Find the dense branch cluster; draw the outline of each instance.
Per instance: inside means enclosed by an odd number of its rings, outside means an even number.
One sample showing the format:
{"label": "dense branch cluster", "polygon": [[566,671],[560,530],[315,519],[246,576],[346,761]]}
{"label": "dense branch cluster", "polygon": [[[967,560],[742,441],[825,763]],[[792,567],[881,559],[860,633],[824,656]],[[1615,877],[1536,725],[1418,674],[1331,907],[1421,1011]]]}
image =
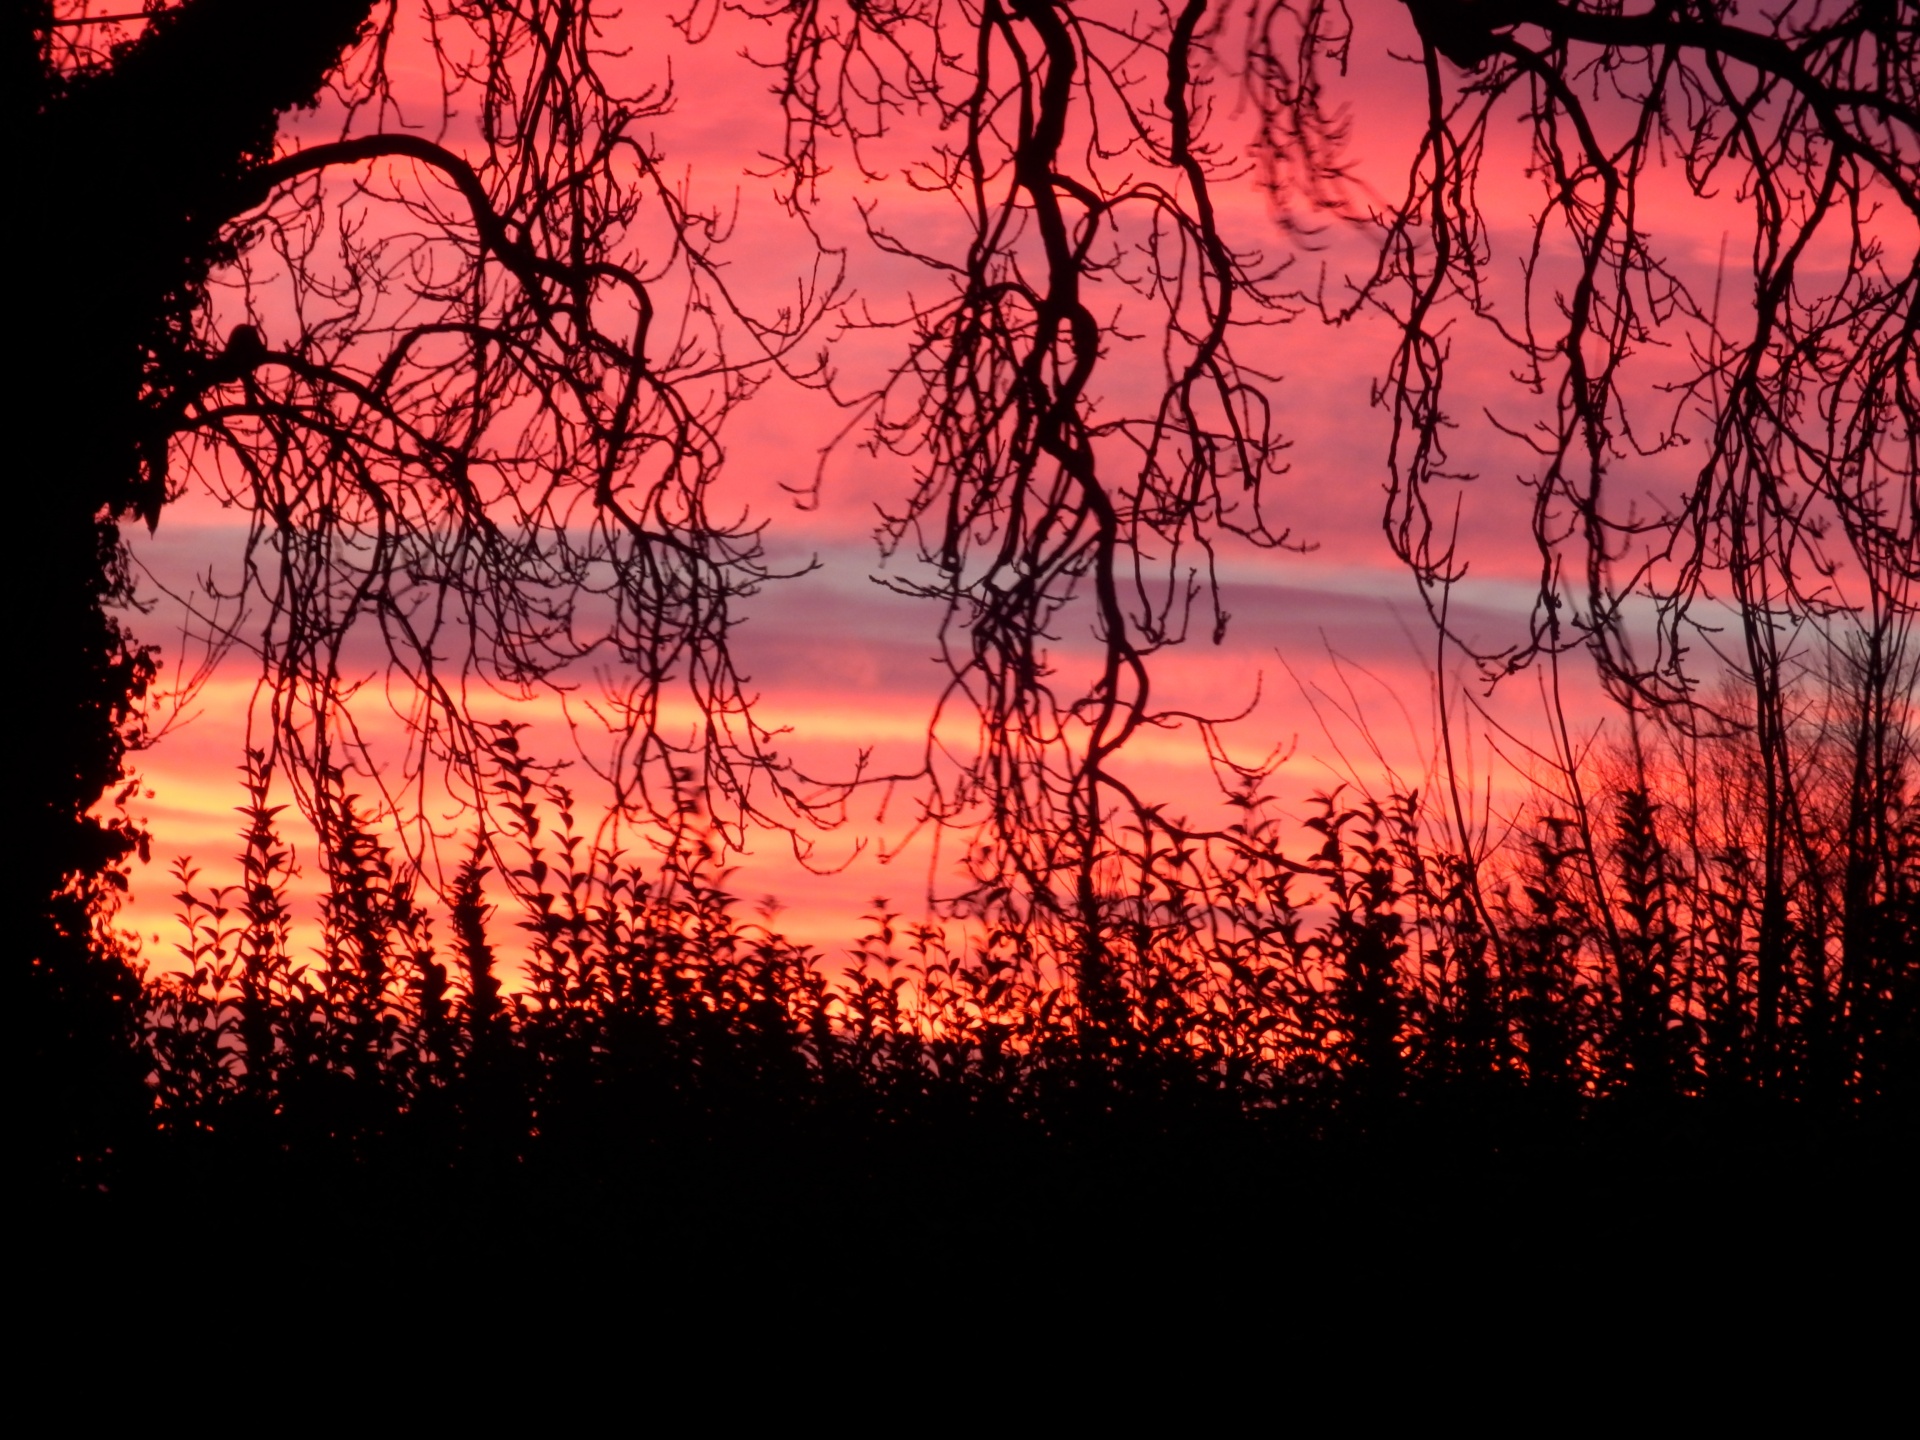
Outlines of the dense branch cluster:
{"label": "dense branch cluster", "polygon": [[[1392,533],[1398,549],[1435,585],[1456,571],[1433,494],[1448,477],[1441,392],[1450,301],[1478,312],[1512,350],[1520,380],[1552,400],[1553,414],[1523,434],[1536,453],[1534,530],[1548,571],[1532,646],[1590,643],[1612,677],[1650,700],[1689,699],[1705,677],[1686,660],[1730,607],[1760,618],[1755,643],[1780,645],[1779,625],[1846,612],[1881,647],[1911,611],[1916,561],[1915,285],[1920,285],[1920,106],[1914,61],[1920,22],[1897,6],[1788,5],[1754,30],[1725,5],[1672,6],[1634,17],[1555,5],[1431,5],[1413,11],[1438,53],[1475,69],[1457,80],[1429,55],[1430,122],[1410,193],[1387,214],[1382,266],[1354,298],[1389,305],[1406,330],[1392,373],[1398,429]],[[1481,162],[1499,122],[1510,117],[1527,126],[1537,198],[1518,314],[1491,275],[1498,256],[1476,197],[1489,181]],[[1705,294],[1699,268],[1672,257],[1686,242],[1666,233],[1675,189],[1718,206],[1730,243],[1749,246],[1750,291],[1723,268]],[[1647,385],[1642,352],[1684,347],[1666,385]],[[1652,469],[1672,491],[1639,480],[1634,463],[1684,444],[1684,465]],[[1635,595],[1653,601],[1657,623],[1637,627],[1628,615]],[[1732,654],[1756,675],[1778,665],[1777,654]],[[1563,594],[1578,604],[1573,627],[1554,619]],[[1470,45],[1458,37],[1467,22],[1484,27]],[[1636,630],[1652,642],[1651,654],[1633,652]]]}
{"label": "dense branch cluster", "polygon": [[1275,261],[1232,244],[1216,213],[1215,191],[1246,174],[1245,160],[1211,134],[1212,105],[1199,84],[1216,26],[1206,4],[1117,8],[988,3],[804,4],[780,12],[792,203],[807,208],[826,147],[837,141],[871,179],[888,174],[883,149],[895,130],[927,137],[925,149],[898,163],[897,176],[947,224],[898,222],[878,203],[865,216],[873,245],[926,267],[933,290],[866,322],[900,333],[904,356],[889,380],[870,393],[845,397],[864,443],[911,465],[911,487],[883,511],[882,550],[909,560],[889,583],[943,606],[942,651],[951,677],[932,725],[920,783],[927,819],[970,831],[975,904],[1090,907],[1116,813],[1132,828],[1157,824],[1155,798],[1132,792],[1114,762],[1142,727],[1207,722],[1155,702],[1150,657],[1187,638],[1192,604],[1207,593],[1216,644],[1228,624],[1215,581],[1215,546],[1230,537],[1269,549],[1288,542],[1263,516],[1263,492],[1284,467],[1268,376],[1239,357],[1247,332],[1291,316]]}
{"label": "dense branch cluster", "polygon": [[[738,602],[769,578],[756,523],[711,513],[725,415],[752,390],[754,367],[731,358],[729,342],[744,339],[761,368],[792,346],[833,302],[831,277],[801,276],[798,306],[765,326],[739,316],[709,255],[722,225],[665,182],[640,130],[668,104],[664,90],[621,96],[609,90],[590,12],[478,9],[440,17],[431,50],[444,69],[439,139],[388,129],[402,109],[384,69],[414,17],[393,11],[340,77],[340,137],[293,148],[248,176],[258,203],[238,220],[248,242],[215,302],[240,320],[174,427],[190,467],[254,517],[247,591],[229,598],[263,608],[262,646],[272,684],[275,739],[298,776],[359,745],[345,698],[368,661],[351,649],[377,631],[388,663],[387,693],[407,714],[415,752],[402,774],[423,785],[434,761],[461,767],[474,755],[470,686],[521,696],[596,666],[613,678],[595,714],[618,739],[609,773],[618,806],[656,817],[675,813],[695,790],[723,813],[746,816],[768,801],[755,779],[771,774],[727,648]],[[696,719],[669,723],[662,710],[678,696]]]}
{"label": "dense branch cluster", "polygon": [[[1468,396],[1516,445],[1540,570],[1531,633],[1521,644],[1475,652],[1492,676],[1580,647],[1628,711],[1686,731],[1728,725],[1752,734],[1760,783],[1763,1028],[1790,960],[1787,871],[1814,824],[1809,772],[1797,765],[1795,731],[1835,688],[1857,697],[1855,827],[1869,849],[1912,761],[1915,602],[1920,601],[1920,329],[1920,19],[1910,6],[1812,1],[1749,14],[1726,2],[1656,4],[1636,15],[1613,6],[1421,0],[1408,6],[1422,44],[1428,116],[1403,194],[1372,209],[1378,261],[1325,303],[1341,318],[1382,311],[1401,336],[1377,393],[1394,417],[1385,530],[1445,629],[1450,592],[1479,557],[1457,543],[1468,472],[1448,452],[1463,418],[1450,368],[1462,348],[1496,346],[1518,382],[1510,398]],[[1253,71],[1274,178],[1343,204],[1347,185],[1323,68],[1349,66],[1375,13],[1291,2],[1262,8]],[[1511,207],[1508,132],[1523,134],[1529,229],[1501,234],[1482,203],[1493,186]],[[1717,270],[1687,256],[1688,206],[1723,228]]]}

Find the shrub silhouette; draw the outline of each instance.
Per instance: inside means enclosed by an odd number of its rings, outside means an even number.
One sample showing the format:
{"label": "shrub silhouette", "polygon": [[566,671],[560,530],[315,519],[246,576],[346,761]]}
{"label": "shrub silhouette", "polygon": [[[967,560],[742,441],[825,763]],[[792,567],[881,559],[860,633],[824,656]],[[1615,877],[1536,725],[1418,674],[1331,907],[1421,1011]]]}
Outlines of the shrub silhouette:
{"label": "shrub silhouette", "polygon": [[[381,841],[336,771],[319,797],[326,888],[317,953],[290,954],[289,850],[278,835],[265,758],[248,757],[239,886],[207,889],[189,866],[179,867],[182,967],[150,978],[146,1017],[156,1143],[196,1165],[482,1183],[529,1172],[590,1178],[692,1155],[831,1167],[863,1155],[1117,1153],[1404,1135],[1410,1127],[1496,1147],[1630,1114],[1672,1124],[1688,1113],[1777,1098],[1831,1114],[1902,1113],[1911,1105],[1916,1024],[1915,866],[1920,838],[1910,776],[1892,790],[1868,887],[1848,842],[1816,834],[1788,890],[1796,956],[1771,1051],[1760,1048],[1762,926],[1738,794],[1672,790],[1645,752],[1624,758],[1584,822],[1545,803],[1511,844],[1474,862],[1443,845],[1418,796],[1316,795],[1303,825],[1319,848],[1293,859],[1270,799],[1250,793],[1227,843],[1187,848],[1147,846],[1108,877],[1091,934],[1084,913],[1035,910],[1023,923],[913,925],[877,901],[861,939],[840,962],[743,916],[718,848],[694,812],[644,860],[596,845],[579,831],[571,794],[531,761],[507,725],[495,737],[499,830],[481,832],[452,879],[443,918]],[[1102,994],[1090,998],[1078,982],[1085,954],[1101,956]]]}

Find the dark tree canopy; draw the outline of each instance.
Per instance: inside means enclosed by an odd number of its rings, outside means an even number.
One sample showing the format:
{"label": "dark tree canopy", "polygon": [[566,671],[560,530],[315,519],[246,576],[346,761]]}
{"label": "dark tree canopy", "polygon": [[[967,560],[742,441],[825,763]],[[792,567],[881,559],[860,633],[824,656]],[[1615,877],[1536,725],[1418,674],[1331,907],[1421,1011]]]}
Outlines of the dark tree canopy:
{"label": "dark tree canopy", "polygon": [[92,911],[103,876],[137,839],[127,826],[88,818],[101,793],[121,780],[125,745],[137,739],[139,706],[152,672],[150,655],[106,607],[131,594],[117,525],[122,517],[156,520],[166,497],[167,413],[199,364],[192,327],[208,271],[235,252],[226,230],[247,207],[243,176],[270,155],[280,114],[312,99],[366,18],[365,4],[317,5],[300,34],[286,37],[252,5],[215,2],[161,18],[108,66],[71,64],[51,4],[11,6],[7,122],[21,165],[22,248],[39,273],[14,294],[35,358],[20,368],[19,413],[34,415],[14,450],[19,500],[20,671],[34,691],[11,776],[23,839],[7,893],[33,1040],[24,1068],[73,1106],[39,1111],[55,1148],[120,1084],[133,1061],[127,1029],[137,985],[121,963],[92,953]]}

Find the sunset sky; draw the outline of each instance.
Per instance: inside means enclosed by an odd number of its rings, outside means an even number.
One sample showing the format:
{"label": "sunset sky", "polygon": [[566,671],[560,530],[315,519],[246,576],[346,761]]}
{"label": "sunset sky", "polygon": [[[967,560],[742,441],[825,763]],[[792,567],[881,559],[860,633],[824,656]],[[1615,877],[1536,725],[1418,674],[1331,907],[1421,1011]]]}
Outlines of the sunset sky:
{"label": "sunset sky", "polygon": [[[1292,805],[1339,782],[1423,784],[1432,763],[1434,640],[1415,585],[1388,549],[1379,530],[1388,417],[1369,397],[1393,341],[1389,325],[1366,317],[1336,330],[1307,314],[1242,346],[1242,359],[1281,375],[1270,396],[1292,446],[1290,472],[1265,501],[1270,518],[1315,548],[1305,555],[1222,548],[1223,601],[1233,620],[1224,644],[1209,646],[1203,618],[1186,648],[1158,657],[1154,676],[1167,703],[1220,716],[1253,709],[1223,733],[1244,759],[1291,748],[1275,788]],[[936,608],[883,591],[873,536],[876,503],[898,502],[902,465],[841,447],[813,509],[800,509],[781,487],[808,484],[820,448],[846,418],[819,395],[776,377],[730,420],[723,495],[768,522],[768,549],[783,562],[820,561],[814,574],[769,588],[750,607],[736,646],[766,722],[792,728],[784,752],[821,777],[848,774],[856,751],[871,747],[875,770],[911,764],[944,673],[935,661]],[[650,7],[635,5],[617,33],[631,53],[609,67],[632,90],[672,69],[679,104],[653,126],[668,174],[684,173],[695,201],[739,208],[725,257],[729,282],[749,308],[777,306],[791,295],[808,242],[798,223],[773,203],[763,155],[780,145],[780,114],[766,92],[770,77],[735,52],[768,36],[740,25],[692,48]],[[130,922],[158,964],[171,953],[169,863],[191,853],[209,884],[231,881],[240,755],[256,673],[239,647],[201,685],[163,739],[137,762],[150,797],[135,808],[154,834],[154,861],[135,873]],[[1460,530],[1474,569],[1455,599],[1455,621],[1493,648],[1522,636],[1540,565],[1526,529],[1525,454],[1475,408],[1496,403],[1508,424],[1526,422],[1532,400],[1510,384],[1511,356],[1463,320],[1454,344],[1455,464],[1484,478],[1466,493]],[[777,833],[753,845],[734,884],[743,897],[778,896],[789,933],[831,947],[851,939],[872,896],[917,913],[929,886],[932,852],[924,837],[884,865],[879,859],[909,828],[911,796],[896,796],[883,822],[877,792],[857,801],[845,827],[810,837],[820,875],[802,869]],[[1418,51],[1401,5],[1373,2],[1355,8],[1363,39],[1343,95],[1352,105],[1356,205],[1404,186],[1410,144],[1425,116],[1418,68],[1384,56]],[[859,203],[900,232],[932,241],[953,228],[946,197],[915,192],[896,175],[864,180],[844,164],[823,180],[812,221],[826,245],[845,248],[848,282],[881,315],[930,277],[904,262],[875,254],[859,228]],[[155,535],[132,537],[155,607],[134,628],[181,663],[185,598],[206,574],[230,575],[245,527],[240,517],[192,493],[168,510]],[[1323,267],[1331,294],[1345,268],[1365,264],[1365,239],[1330,217],[1318,237],[1287,236],[1250,175],[1217,195],[1231,241],[1295,256],[1297,284],[1311,290]],[[1174,811],[1206,815],[1217,795],[1199,738],[1190,731],[1146,736],[1127,772]],[[1656,223],[1672,258],[1708,288],[1724,241],[1741,254],[1739,205],[1693,201],[1676,182],[1674,204]],[[1535,196],[1519,127],[1490,139],[1481,195],[1496,252],[1519,253]],[[837,337],[822,331],[847,389],[877,380],[893,360],[888,331]],[[1539,713],[1538,678],[1522,675],[1489,702],[1503,722],[1523,732]],[[1649,459],[1622,483],[1660,490],[1686,480],[1685,453]],[[1127,384],[1130,343],[1151,364],[1151,343],[1117,341],[1095,388],[1114,396]],[[514,713],[503,701],[498,712],[528,714],[547,759],[565,758],[552,703]],[[885,152],[906,160],[935,133],[929,120],[900,121]],[[1477,720],[1469,734],[1479,777],[1511,788]],[[1213,129],[1222,147],[1244,146],[1248,125],[1221,96]],[[372,694],[364,717],[378,749],[395,724]],[[1645,359],[1650,384],[1686,356]],[[303,888],[314,888],[310,847],[302,846]],[[1059,652],[1071,664],[1076,637],[1066,634]],[[326,112],[303,123],[324,134]]]}

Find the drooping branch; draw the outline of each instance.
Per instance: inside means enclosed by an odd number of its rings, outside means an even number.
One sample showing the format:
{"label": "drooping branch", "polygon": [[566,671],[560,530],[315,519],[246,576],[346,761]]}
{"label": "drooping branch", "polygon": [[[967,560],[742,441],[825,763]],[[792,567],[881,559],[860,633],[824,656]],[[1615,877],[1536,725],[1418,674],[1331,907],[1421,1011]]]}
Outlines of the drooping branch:
{"label": "drooping branch", "polygon": [[[384,664],[388,701],[406,719],[410,751],[381,781],[391,814],[413,818],[420,847],[435,843],[425,798],[437,785],[482,800],[488,691],[508,701],[556,695],[613,789],[614,815],[668,820],[699,802],[740,842],[740,825],[830,813],[832,792],[800,779],[775,758],[728,648],[740,601],[779,574],[765,562],[759,522],[716,519],[707,499],[723,465],[726,415],[837,303],[835,275],[818,265],[797,306],[761,321],[735,302],[710,254],[724,225],[667,182],[637,128],[671,104],[664,86],[625,96],[609,87],[592,7],[561,4],[520,14],[480,10],[396,41],[397,10],[335,74],[335,139],[302,139],[248,166],[230,188],[231,258],[195,326],[197,349],[149,399],[150,428],[174,459],[170,494],[197,482],[253,513],[253,532],[237,586],[204,597],[259,627],[224,620],[216,633],[257,650],[265,668],[261,742],[294,776],[317,775],[359,749],[362,723],[347,701]],[[385,59],[392,44],[424,46],[443,66],[440,135],[389,128],[403,107]],[[579,688],[596,667],[601,694]],[[448,129],[463,105],[474,123]]]}
{"label": "drooping branch", "polygon": [[1269,548],[1288,541],[1261,517],[1261,490],[1282,468],[1265,376],[1242,361],[1235,341],[1290,312],[1274,266],[1228,241],[1212,192],[1242,170],[1210,137],[1201,63],[1214,32],[1199,0],[1122,17],[1055,0],[985,0],[977,5],[805,3],[781,14],[790,193],[801,206],[818,205],[828,146],[845,145],[866,177],[886,171],[875,143],[884,129],[938,122],[931,158],[906,177],[962,224],[963,240],[920,240],[915,217],[876,204],[865,210],[868,235],[885,253],[921,263],[940,289],[899,313],[862,322],[903,336],[899,365],[874,391],[843,396],[861,419],[868,444],[911,462],[915,488],[902,504],[885,506],[880,534],[892,589],[939,605],[948,681],[916,776],[929,824],[967,832],[974,904],[988,910],[1061,907],[1090,919],[1123,877],[1113,863],[1131,834],[1180,834],[1180,822],[1127,785],[1124,753],[1144,728],[1200,724],[1154,700],[1153,655],[1185,638],[1191,607],[1205,596],[1216,642],[1227,624],[1214,576],[1215,545],[1228,536]]}

